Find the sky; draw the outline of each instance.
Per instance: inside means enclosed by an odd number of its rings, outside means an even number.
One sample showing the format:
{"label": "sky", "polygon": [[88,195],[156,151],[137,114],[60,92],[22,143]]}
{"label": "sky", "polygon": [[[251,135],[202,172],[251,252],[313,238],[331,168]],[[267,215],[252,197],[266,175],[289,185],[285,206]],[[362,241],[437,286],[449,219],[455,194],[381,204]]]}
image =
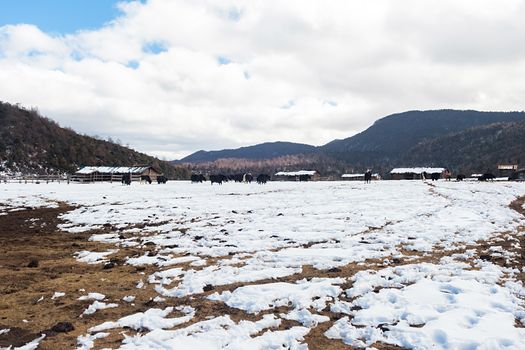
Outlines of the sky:
{"label": "sky", "polygon": [[448,108],[505,111],[524,110],[525,82],[525,0],[358,0],[354,1],[272,0],[186,0],[111,1],[107,0],[0,0],[0,100],[36,108],[44,115],[81,133],[117,140],[140,151],[166,159],[178,159],[199,150],[231,148],[272,141],[289,141],[320,145],[337,138],[346,138],[364,130],[380,117],[404,111]]}

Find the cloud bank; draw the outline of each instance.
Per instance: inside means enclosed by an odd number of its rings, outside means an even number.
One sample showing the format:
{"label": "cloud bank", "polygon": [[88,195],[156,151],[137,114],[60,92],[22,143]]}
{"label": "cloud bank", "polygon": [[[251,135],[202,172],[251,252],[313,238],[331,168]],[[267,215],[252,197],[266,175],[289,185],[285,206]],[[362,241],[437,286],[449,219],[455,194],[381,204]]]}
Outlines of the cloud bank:
{"label": "cloud bank", "polygon": [[169,159],[178,158],[200,149],[228,148],[268,141],[293,141],[320,145],[333,139],[347,137],[366,128],[378,118],[392,113],[415,109],[453,108],[487,110],[523,110],[525,63],[525,2],[516,0],[496,1],[480,0],[452,1],[448,0],[354,1],[262,0],[256,1],[151,0],[119,3],[121,15],[99,29],[61,35],[45,33],[32,24],[11,24],[0,28],[0,100],[38,107],[42,113],[83,133],[118,139],[141,151]]}

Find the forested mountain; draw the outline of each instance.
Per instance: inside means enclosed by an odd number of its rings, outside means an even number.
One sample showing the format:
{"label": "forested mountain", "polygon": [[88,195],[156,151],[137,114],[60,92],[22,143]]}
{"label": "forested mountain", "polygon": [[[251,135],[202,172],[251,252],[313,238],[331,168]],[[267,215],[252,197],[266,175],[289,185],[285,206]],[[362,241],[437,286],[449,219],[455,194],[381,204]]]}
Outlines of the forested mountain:
{"label": "forested mountain", "polygon": [[[346,139],[333,141],[321,147],[322,151],[336,158],[358,166],[398,166],[404,164],[407,152],[421,142],[430,140],[478,126],[502,122],[525,121],[525,112],[483,112],[468,110],[464,111],[456,110],[433,110],[431,111],[412,111],[391,115],[378,120],[369,128],[361,133]],[[448,155],[444,153],[440,159],[445,162]],[[476,139],[472,139],[472,143],[476,143]]]}
{"label": "forested mountain", "polygon": [[212,162],[221,159],[229,159],[236,158],[240,159],[259,160],[278,158],[284,156],[303,154],[313,153],[317,151],[316,147],[304,144],[287,142],[269,142],[251,146],[235,149],[228,149],[217,151],[206,151],[202,150],[192,154],[180,160],[180,162],[196,163],[205,162]]}
{"label": "forested mountain", "polygon": [[[449,167],[455,170],[472,171],[477,172],[489,170],[493,171],[498,163],[525,161],[523,154],[523,142],[525,135],[522,122],[525,122],[525,112],[482,112],[470,110],[445,110],[413,111],[390,115],[378,120],[369,128],[358,134],[343,140],[335,140],[323,146],[317,147],[302,145],[296,149],[295,157],[282,157],[287,153],[282,150],[274,153],[283,155],[272,158],[271,149],[277,145],[286,143],[270,143],[233,150],[210,152],[200,151],[182,160],[199,170],[212,169],[216,170],[242,168],[241,164],[255,166],[254,161],[265,159],[265,169],[281,170],[292,167],[305,167],[314,168],[325,174],[333,174],[347,172],[360,172],[369,167],[380,173],[385,174],[393,167],[402,166],[422,166],[431,165]],[[265,157],[261,156],[260,149],[265,149]],[[201,159],[210,159],[204,164]]]}
{"label": "forested mountain", "polygon": [[479,126],[422,142],[409,150],[404,159],[405,164],[423,164],[433,166],[447,166],[456,172],[468,174],[494,171],[498,163],[515,164],[525,165],[525,121],[517,122],[497,123]]}
{"label": "forested mountain", "polygon": [[101,140],[79,134],[70,129],[61,127],[53,121],[40,115],[36,110],[29,110],[10,104],[0,102],[0,172],[20,172],[26,174],[51,174],[69,172],[73,172],[83,165],[102,165],[129,166],[141,164],[153,165],[159,168],[170,178],[186,178],[190,175],[187,167],[175,167],[168,163],[109,141]]}

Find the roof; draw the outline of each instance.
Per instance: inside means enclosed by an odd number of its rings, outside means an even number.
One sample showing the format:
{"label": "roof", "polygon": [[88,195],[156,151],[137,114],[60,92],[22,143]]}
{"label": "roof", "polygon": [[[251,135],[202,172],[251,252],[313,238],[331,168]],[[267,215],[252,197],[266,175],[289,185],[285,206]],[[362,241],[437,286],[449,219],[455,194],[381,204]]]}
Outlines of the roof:
{"label": "roof", "polygon": [[289,172],[283,172],[285,171],[278,172],[274,175],[277,176],[295,176],[308,175],[312,176],[316,174],[318,172],[314,170],[299,170],[301,171]]}
{"label": "roof", "polygon": [[[364,177],[365,174],[364,173],[362,174],[344,174],[340,176],[343,178],[351,178]],[[373,173],[372,175],[373,177],[377,177],[379,174],[377,173]]]}
{"label": "roof", "polygon": [[82,168],[75,173],[80,174],[90,174],[98,172],[100,173],[122,174],[127,173],[138,174],[142,173],[150,168],[150,166],[144,166],[124,167],[120,167],[98,166],[87,166]]}
{"label": "roof", "polygon": [[514,170],[518,169],[518,165],[508,164],[500,164],[499,166],[498,164],[498,169],[501,170]]}
{"label": "roof", "polygon": [[429,173],[442,173],[445,169],[446,168],[436,167],[414,167],[412,168],[395,168],[389,173],[393,174],[397,174],[412,173],[420,174],[424,172]]}

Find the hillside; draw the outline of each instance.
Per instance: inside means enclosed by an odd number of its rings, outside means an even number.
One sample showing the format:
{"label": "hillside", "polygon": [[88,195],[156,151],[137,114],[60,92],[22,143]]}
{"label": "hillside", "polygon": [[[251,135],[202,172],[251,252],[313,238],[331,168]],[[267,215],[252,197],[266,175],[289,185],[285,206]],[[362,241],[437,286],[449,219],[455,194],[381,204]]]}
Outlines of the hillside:
{"label": "hillside", "polygon": [[284,156],[313,153],[316,152],[316,147],[310,145],[288,142],[269,142],[265,143],[259,144],[253,146],[243,147],[236,149],[227,149],[216,151],[207,151],[201,150],[190,155],[180,160],[183,163],[191,163],[212,162],[221,159],[232,159],[236,158],[241,159],[258,160],[271,159]]}
{"label": "hillside", "polygon": [[408,151],[404,160],[406,164],[422,164],[434,166],[447,166],[454,171],[467,174],[494,171],[498,163],[521,164],[525,163],[525,121],[517,122],[497,123],[479,126],[422,142]]}
{"label": "hillside", "polygon": [[[421,142],[451,134],[482,125],[505,122],[525,121],[525,112],[482,112],[469,110],[465,111],[455,110],[434,110],[432,111],[412,111],[391,115],[378,120],[368,129],[356,135],[346,139],[333,141],[321,147],[322,151],[336,158],[357,166],[397,166],[406,161],[407,152]],[[445,152],[438,155],[439,150],[435,150],[433,161],[442,160],[446,165],[449,154]],[[414,162],[423,160],[423,158],[413,158]],[[477,134],[468,134],[473,138]],[[470,140],[475,144],[477,139]]]}
{"label": "hillside", "polygon": [[114,143],[79,134],[70,129],[60,127],[58,124],[47,118],[43,117],[35,110],[27,110],[14,105],[0,102],[0,171],[9,172],[20,172],[26,174],[50,174],[72,172],[84,165],[113,165],[130,166],[140,164],[151,164],[157,166],[170,178],[188,178],[188,169],[181,167],[174,167],[169,163]]}

